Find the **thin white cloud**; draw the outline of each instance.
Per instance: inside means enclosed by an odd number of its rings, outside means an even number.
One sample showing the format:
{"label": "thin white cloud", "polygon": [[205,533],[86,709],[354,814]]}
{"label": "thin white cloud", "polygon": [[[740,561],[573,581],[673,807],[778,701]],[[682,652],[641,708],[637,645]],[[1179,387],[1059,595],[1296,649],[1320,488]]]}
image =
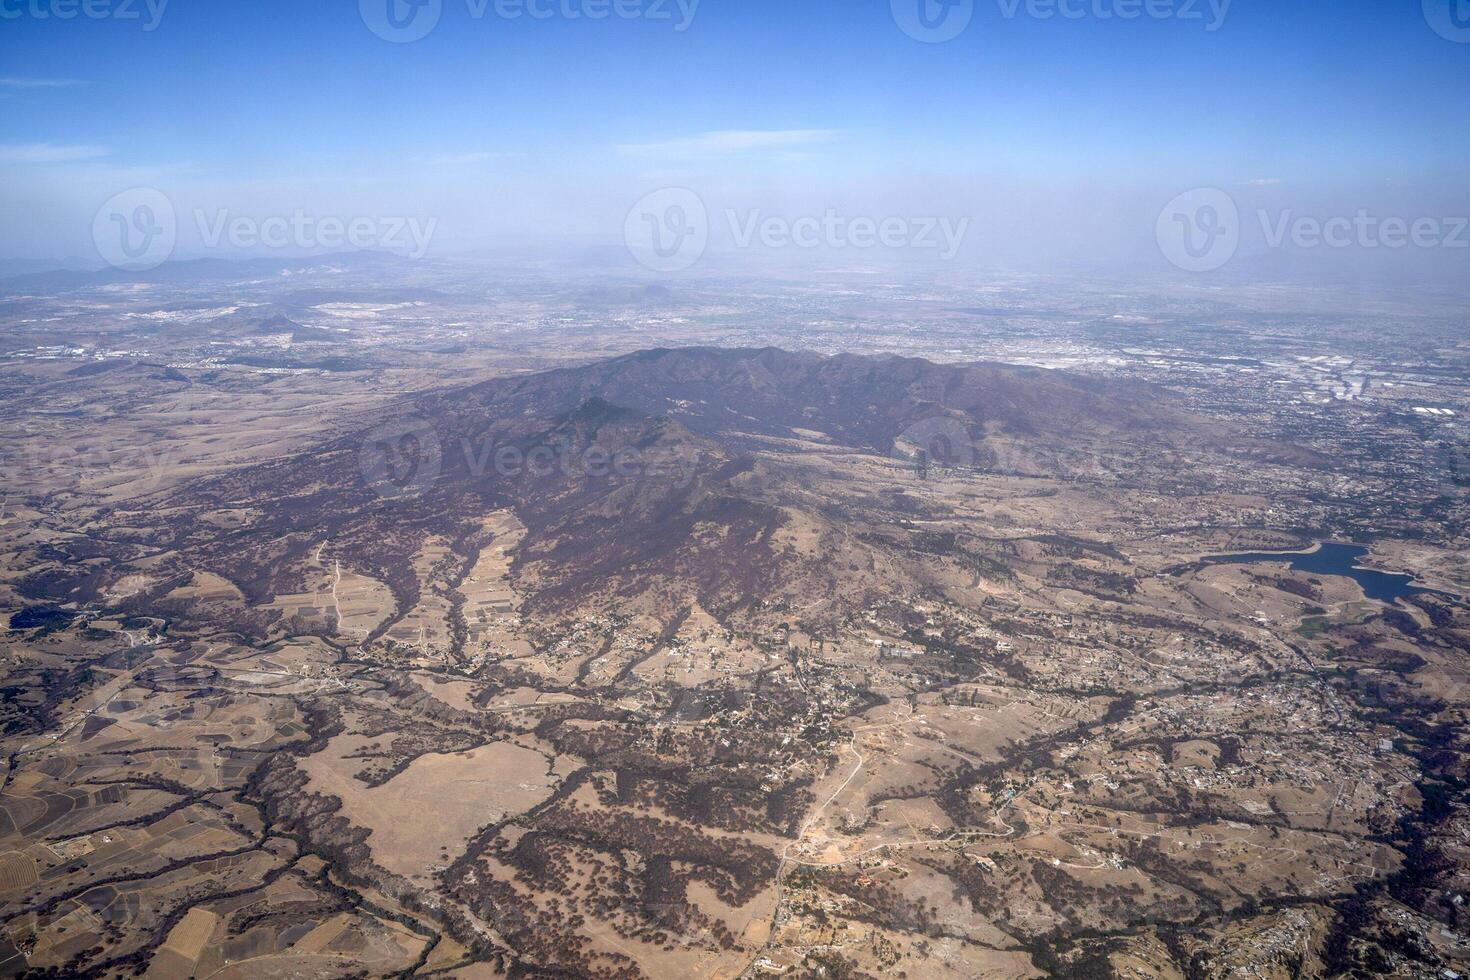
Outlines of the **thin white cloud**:
{"label": "thin white cloud", "polygon": [[491,161],[501,158],[502,154],[492,152],[476,151],[471,152],[445,153],[416,157],[415,162],[422,165],[437,166],[458,166]]}
{"label": "thin white cloud", "polygon": [[840,135],[836,130],[725,130],[708,132],[695,136],[644,144],[623,144],[618,147],[619,153],[641,157],[701,157],[722,156],[760,150],[788,148],[827,142]]}
{"label": "thin white cloud", "polygon": [[0,164],[38,164],[68,162],[92,159],[105,156],[110,152],[105,148],[93,145],[59,145],[47,143],[23,144],[0,145]]}
{"label": "thin white cloud", "polygon": [[1247,185],[1256,187],[1275,186],[1282,183],[1281,179],[1269,178],[1258,178],[1247,181]]}
{"label": "thin white cloud", "polygon": [[53,79],[10,77],[0,77],[0,88],[13,89],[42,89],[75,87],[86,84],[84,81],[76,79]]}

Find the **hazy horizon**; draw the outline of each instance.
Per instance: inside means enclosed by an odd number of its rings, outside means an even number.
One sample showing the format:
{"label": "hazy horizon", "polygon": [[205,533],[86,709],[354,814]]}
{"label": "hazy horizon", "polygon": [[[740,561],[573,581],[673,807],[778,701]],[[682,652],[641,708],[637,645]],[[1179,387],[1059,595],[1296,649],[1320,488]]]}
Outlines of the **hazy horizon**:
{"label": "hazy horizon", "polygon": [[[861,264],[951,263],[969,268],[1318,279],[1455,282],[1470,255],[1466,104],[1453,96],[1470,62],[1470,46],[1418,4],[1343,3],[1323,11],[1225,0],[956,0],[950,7],[928,0],[919,21],[900,3],[732,3],[661,0],[390,0],[307,10],[274,1],[226,11],[183,3],[90,3],[94,14],[60,19],[66,0],[6,4],[0,97],[7,119],[0,133],[4,259],[130,263],[96,240],[129,225],[140,202],[172,213],[170,247],[140,260],[311,254],[374,246],[421,258],[503,249],[568,256],[627,247],[643,201],[664,209],[670,189],[702,212],[699,256],[802,263],[816,254]],[[1239,217],[1228,259],[1197,264],[1160,246],[1175,202],[1193,218],[1223,196]],[[655,273],[683,275],[686,263],[653,261]],[[230,100],[227,116],[209,111],[214,99]]]}

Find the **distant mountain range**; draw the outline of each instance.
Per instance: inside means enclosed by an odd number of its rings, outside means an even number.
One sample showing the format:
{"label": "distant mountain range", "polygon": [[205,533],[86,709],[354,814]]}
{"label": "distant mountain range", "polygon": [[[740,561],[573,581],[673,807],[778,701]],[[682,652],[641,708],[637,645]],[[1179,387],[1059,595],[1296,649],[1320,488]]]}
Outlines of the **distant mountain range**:
{"label": "distant mountain range", "polygon": [[80,260],[69,260],[59,269],[55,263],[41,262],[47,269],[9,271],[9,264],[0,264],[0,296],[39,294],[47,295],[122,283],[180,284],[260,278],[331,265],[357,268],[395,265],[406,260],[392,253],[365,250],[304,257],[231,259],[205,258],[167,262],[153,270],[138,272],[108,267],[99,269]]}
{"label": "distant mountain range", "polygon": [[94,271],[100,267],[100,263],[95,260],[89,260],[74,256],[69,256],[64,258],[32,259],[0,259],[0,280],[25,275],[32,275],[63,271]]}

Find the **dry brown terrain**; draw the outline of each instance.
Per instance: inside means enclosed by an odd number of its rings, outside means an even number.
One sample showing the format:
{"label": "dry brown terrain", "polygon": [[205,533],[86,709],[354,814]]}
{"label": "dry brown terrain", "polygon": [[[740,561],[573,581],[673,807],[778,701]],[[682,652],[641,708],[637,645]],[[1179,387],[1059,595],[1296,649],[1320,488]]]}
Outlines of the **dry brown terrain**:
{"label": "dry brown terrain", "polygon": [[[361,358],[348,369],[254,367],[180,353],[99,370],[66,358],[5,362],[6,379],[21,388],[0,444],[35,463],[57,443],[88,453],[9,471],[0,531],[0,673],[5,691],[0,804],[0,975],[601,977],[1432,977],[1470,962],[1466,715],[1470,707],[1463,492],[1334,458],[1302,428],[1247,424],[1162,386],[990,364],[687,346],[605,358],[606,336],[462,355],[328,344],[292,356]],[[1414,573],[1423,587],[1376,599],[1355,574],[1203,558],[1361,541],[1365,568]],[[329,302],[296,313],[343,319]]]}

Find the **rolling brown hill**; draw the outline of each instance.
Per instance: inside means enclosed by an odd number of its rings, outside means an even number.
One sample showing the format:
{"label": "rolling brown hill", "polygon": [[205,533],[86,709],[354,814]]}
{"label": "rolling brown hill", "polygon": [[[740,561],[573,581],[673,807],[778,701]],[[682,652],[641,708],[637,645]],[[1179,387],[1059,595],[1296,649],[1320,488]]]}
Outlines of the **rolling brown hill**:
{"label": "rolling brown hill", "polygon": [[1092,433],[1146,431],[1182,424],[1182,417],[1152,400],[1157,394],[1143,386],[1104,382],[1054,371],[993,364],[944,365],[917,358],[840,355],[830,357],[775,349],[739,350],[688,348],[641,352],[590,365],[554,371],[511,382],[494,381],[444,397],[443,407],[505,415],[560,413],[594,397],[648,414],[670,414],[692,431],[708,436],[769,435],[786,436],[798,428],[822,431],[841,444],[887,453],[903,431],[935,415],[960,415],[978,432],[997,425],[1017,435],[1083,438]]}
{"label": "rolling brown hill", "polygon": [[[401,610],[413,607],[420,588],[410,561],[430,535],[445,538],[471,563],[486,513],[510,507],[529,529],[515,565],[534,604],[549,610],[656,595],[655,606],[677,608],[695,602],[725,614],[791,590],[839,559],[849,568],[879,569],[883,563],[852,535],[844,534],[841,494],[825,492],[802,466],[807,454],[828,452],[878,461],[927,453],[934,462],[966,470],[1108,481],[1136,476],[1136,460],[1181,447],[1226,447],[1228,433],[1163,402],[1151,388],[995,364],[943,365],[912,358],[698,348],[647,351],[591,364],[434,393],[308,452],[172,490],[118,520],[133,528],[137,546],[165,555],[148,566],[162,588],[203,567],[226,575],[253,604],[299,588],[301,562],[326,540],[343,560],[391,585]],[[104,567],[77,562],[39,571],[27,585],[32,596],[89,602],[112,579],[135,570],[123,556]],[[774,540],[793,521],[811,531],[802,549]],[[876,570],[871,586],[896,586]]]}

